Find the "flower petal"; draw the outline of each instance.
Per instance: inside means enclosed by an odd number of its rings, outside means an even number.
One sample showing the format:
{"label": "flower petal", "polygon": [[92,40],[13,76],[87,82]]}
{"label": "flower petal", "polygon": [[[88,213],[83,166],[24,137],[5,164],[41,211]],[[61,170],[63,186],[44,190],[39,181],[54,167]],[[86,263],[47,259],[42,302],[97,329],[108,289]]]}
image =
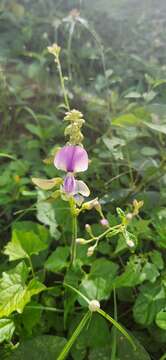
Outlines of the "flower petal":
{"label": "flower petal", "polygon": [[44,190],[49,190],[56,186],[61,184],[63,180],[60,178],[45,179],[37,178],[32,178],[32,182],[40,188]]}
{"label": "flower petal", "polygon": [[63,170],[67,172],[79,172],[86,171],[88,167],[88,156],[86,150],[80,146],[68,145],[70,146],[65,146],[58,151],[56,155],[54,160],[54,164],[57,169],[59,169]]}
{"label": "flower petal", "polygon": [[75,194],[74,197],[75,201],[78,206],[81,206],[84,200],[84,197],[78,194]]}
{"label": "flower petal", "polygon": [[88,187],[84,182],[80,180],[76,180],[76,189],[77,193],[78,193],[86,197],[88,197],[90,195],[90,191]]}
{"label": "flower petal", "polygon": [[73,175],[72,174],[68,174],[65,178],[64,180],[63,187],[64,192],[69,195],[72,195],[76,193],[76,181]]}

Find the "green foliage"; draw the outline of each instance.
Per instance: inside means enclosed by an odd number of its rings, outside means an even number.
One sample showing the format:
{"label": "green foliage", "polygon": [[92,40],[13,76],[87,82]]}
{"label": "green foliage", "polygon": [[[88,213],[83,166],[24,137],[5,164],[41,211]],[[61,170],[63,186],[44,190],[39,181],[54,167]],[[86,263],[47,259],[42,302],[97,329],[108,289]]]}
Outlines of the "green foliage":
{"label": "green foliage", "polygon": [[[165,293],[166,205],[165,147],[166,143],[166,110],[165,47],[166,23],[165,18],[166,4],[162,0],[157,8],[154,0],[150,0],[146,5],[144,0],[102,0],[85,2],[77,1],[69,2],[54,0],[31,1],[3,0],[0,4],[0,134],[1,139],[0,162],[0,228],[1,232],[0,291],[0,344],[0,356],[3,360],[56,359],[83,316],[81,308],[85,308],[85,301],[76,293],[62,285],[64,281],[80,290],[87,298],[100,300],[102,309],[116,318],[114,291],[117,297],[117,318],[130,333],[137,347],[136,352],[117,330],[112,338],[111,324],[97,314],[93,315],[71,348],[69,358],[81,360],[110,359],[112,352],[112,345],[116,347],[116,359],[164,359],[166,335]],[[64,126],[62,119],[66,110],[54,60],[45,49],[55,41],[61,46],[62,69],[64,74],[66,91],[71,107],[80,110],[85,114],[84,143],[89,155],[90,161],[88,172],[81,175],[91,189],[91,198],[99,197],[104,214],[112,227],[122,222],[124,226],[120,233],[109,234],[100,240],[92,256],[87,257],[88,245],[77,245],[77,260],[74,268],[70,265],[71,216],[68,202],[61,200],[57,191],[51,196],[55,180],[62,175],[53,165],[53,158],[58,147],[64,143],[62,137]],[[77,237],[88,239],[87,232],[83,231],[86,223],[91,224],[95,237],[102,233],[102,228],[99,224],[99,214],[93,211],[81,213]],[[131,218],[133,199],[145,202],[139,214]],[[40,191],[35,185],[40,185]],[[32,175],[35,180],[32,184]]]}
{"label": "green foliage", "polygon": [[26,282],[28,277],[28,269],[24,262],[21,262],[14,268],[2,274],[2,278],[0,280],[0,290],[1,294],[0,303],[0,317],[8,316],[15,311],[21,313],[26,305],[30,300],[33,295],[36,295],[47,288],[44,285],[35,279],[30,280],[26,286]]}
{"label": "green foliage", "polygon": [[4,340],[9,341],[10,341],[14,332],[15,328],[15,327],[14,323],[12,319],[5,318],[1,318],[3,319],[0,319],[0,342],[1,344]]}
{"label": "green foliage", "polygon": [[48,271],[57,272],[61,271],[64,267],[67,267],[67,259],[69,255],[70,249],[69,251],[69,247],[58,247],[49,257],[45,263],[45,267]]}
{"label": "green foliage", "polygon": [[156,323],[158,326],[160,328],[164,330],[166,330],[166,312],[164,311],[160,311],[156,316]]}
{"label": "green foliage", "polygon": [[[17,228],[13,230],[11,242],[8,243],[5,248],[4,253],[4,254],[9,256],[9,260],[11,261],[26,258],[28,258],[34,254],[40,254],[38,253],[48,248],[47,238],[41,237],[41,238],[32,231],[24,230],[23,232],[20,228],[20,230],[16,227]],[[44,232],[45,230],[45,235],[48,237],[47,233],[45,228],[43,227]],[[42,232],[42,227],[38,229]],[[30,224],[29,228],[30,226],[31,228],[31,222]],[[24,225],[24,223],[20,225]]]}
{"label": "green foliage", "polygon": [[164,307],[165,303],[165,290],[163,286],[159,284],[149,285],[151,284],[142,286],[140,293],[137,298],[133,308],[133,312],[135,320],[139,323],[145,326],[149,326],[154,320],[158,312]]}
{"label": "green foliage", "polygon": [[40,336],[37,336],[36,338],[28,340],[24,342],[14,351],[7,358],[7,360],[28,360],[29,358],[33,360],[47,360],[49,357],[49,360],[55,360],[64,346],[66,341],[63,337],[54,336],[48,335],[44,335]]}

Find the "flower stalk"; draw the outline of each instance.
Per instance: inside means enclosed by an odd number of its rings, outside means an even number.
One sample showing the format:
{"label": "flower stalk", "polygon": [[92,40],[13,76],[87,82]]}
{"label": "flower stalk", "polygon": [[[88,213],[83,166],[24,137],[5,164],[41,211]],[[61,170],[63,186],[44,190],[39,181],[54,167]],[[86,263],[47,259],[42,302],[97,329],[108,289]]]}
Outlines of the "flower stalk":
{"label": "flower stalk", "polygon": [[64,100],[67,110],[70,111],[70,107],[66,90],[64,81],[64,77],[62,71],[61,63],[59,57],[61,49],[57,44],[53,44],[53,45],[48,47],[48,51],[53,55],[54,55],[55,59],[55,63],[57,64],[58,73],[59,73],[60,82],[64,98]]}

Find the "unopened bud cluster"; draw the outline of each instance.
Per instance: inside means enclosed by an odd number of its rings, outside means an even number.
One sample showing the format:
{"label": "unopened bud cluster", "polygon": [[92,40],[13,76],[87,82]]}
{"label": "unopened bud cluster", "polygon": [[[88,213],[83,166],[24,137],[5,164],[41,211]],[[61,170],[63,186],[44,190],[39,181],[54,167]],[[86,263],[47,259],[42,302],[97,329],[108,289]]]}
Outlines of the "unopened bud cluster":
{"label": "unopened bud cluster", "polygon": [[83,135],[81,131],[81,129],[85,121],[83,118],[83,114],[79,111],[74,109],[69,112],[67,112],[65,117],[64,119],[65,121],[69,121],[71,123],[66,127],[65,132],[65,136],[69,136],[69,143],[73,145],[81,144],[83,140]]}
{"label": "unopened bud cluster", "polygon": [[133,212],[131,212],[127,213],[126,218],[128,221],[131,221],[133,218],[134,217],[138,215],[139,213],[140,208],[143,206],[144,202],[142,201],[137,201],[136,198],[133,202]]}
{"label": "unopened bud cluster", "polygon": [[54,54],[55,60],[56,63],[57,61],[58,60],[61,49],[60,45],[59,47],[55,42],[52,46],[49,46],[47,47],[49,54],[50,52],[53,56]]}

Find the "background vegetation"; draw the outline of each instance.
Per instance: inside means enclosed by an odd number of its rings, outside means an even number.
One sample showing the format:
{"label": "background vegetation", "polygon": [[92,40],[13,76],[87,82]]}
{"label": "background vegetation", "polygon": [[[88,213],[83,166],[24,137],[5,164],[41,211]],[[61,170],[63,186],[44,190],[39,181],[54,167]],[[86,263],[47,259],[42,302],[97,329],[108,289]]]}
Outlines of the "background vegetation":
{"label": "background vegetation", "polygon": [[[0,271],[9,275],[15,265],[17,278],[27,271],[28,262],[19,264],[15,257],[12,262],[4,253],[5,244],[15,237],[21,243],[27,238],[34,243],[40,240],[40,247],[29,255],[40,281],[54,288],[33,297],[30,303],[20,305],[24,309],[22,313],[10,311],[4,316],[2,309],[7,300],[3,296],[3,281],[0,282],[0,327],[1,357],[5,359],[54,359],[84,313],[84,306],[78,296],[62,287],[63,278],[91,298],[97,297],[105,310],[114,317],[117,304],[117,319],[137,340],[137,352],[133,352],[129,343],[117,332],[115,337],[114,331],[104,319],[94,316],[90,323],[77,340],[68,359],[109,359],[112,347],[116,345],[116,355],[110,359],[158,360],[166,358],[166,270],[165,266],[166,232],[166,154],[165,150],[166,120],[166,53],[165,40],[166,30],[166,1],[146,0],[118,0],[73,1],[43,0],[1,0],[0,7],[0,161],[0,214],[1,252]],[[58,199],[55,203],[39,202],[46,195],[33,186],[30,176],[54,178],[58,173],[51,161],[55,146],[64,144],[63,133],[64,127],[63,120],[65,109],[62,91],[60,86],[56,67],[46,48],[56,41],[62,48],[61,59],[66,87],[71,106],[83,112],[86,122],[84,129],[85,143],[91,161],[88,172],[83,177],[91,189],[91,197],[99,196],[105,216],[113,226],[119,222],[116,207],[120,207],[127,213],[131,211],[131,204],[134,199],[145,201],[141,212],[129,225],[129,233],[134,233],[137,245],[133,253],[123,237],[106,238],[92,257],[86,257],[86,248],[80,246],[78,253],[78,263],[75,271],[71,273],[68,263],[69,246],[71,234],[69,212],[65,203]],[[95,212],[82,214],[79,231],[85,234],[84,227],[86,223],[93,224],[94,233],[100,232],[99,218]],[[61,309],[59,312],[46,311],[45,307]]]}

